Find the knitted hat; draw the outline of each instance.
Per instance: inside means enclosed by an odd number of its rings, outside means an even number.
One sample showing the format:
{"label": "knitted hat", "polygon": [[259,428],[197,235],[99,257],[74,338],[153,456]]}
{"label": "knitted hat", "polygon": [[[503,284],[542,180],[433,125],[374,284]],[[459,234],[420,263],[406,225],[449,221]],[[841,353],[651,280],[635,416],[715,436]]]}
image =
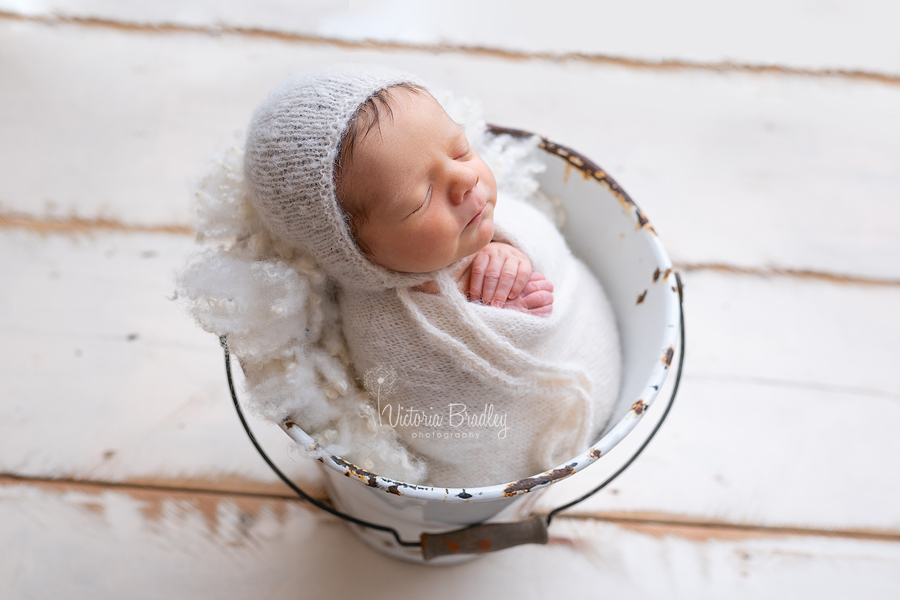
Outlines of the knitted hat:
{"label": "knitted hat", "polygon": [[433,274],[401,273],[383,268],[368,260],[355,243],[348,222],[348,217],[337,201],[334,173],[340,142],[350,122],[365,101],[376,92],[400,83],[418,83],[411,75],[388,68],[371,65],[338,65],[297,75],[276,88],[256,110],[248,131],[244,159],[245,176],[250,188],[250,199],[267,228],[285,243],[311,254],[325,273],[343,285],[372,290],[414,286],[433,278]]}

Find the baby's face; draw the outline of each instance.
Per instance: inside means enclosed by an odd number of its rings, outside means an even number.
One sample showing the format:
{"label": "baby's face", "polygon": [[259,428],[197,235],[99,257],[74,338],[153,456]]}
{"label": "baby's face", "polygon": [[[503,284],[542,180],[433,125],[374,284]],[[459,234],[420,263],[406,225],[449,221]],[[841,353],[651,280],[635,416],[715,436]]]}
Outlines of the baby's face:
{"label": "baby's face", "polygon": [[391,103],[393,117],[385,110],[378,125],[356,142],[352,157],[344,167],[339,185],[339,194],[344,202],[364,211],[369,216],[358,224],[357,231],[361,245],[369,250],[368,258],[377,264],[396,271],[422,273],[440,269],[476,252],[491,241],[493,233],[493,212],[496,201],[496,181],[490,169],[471,147],[460,126],[451,120],[437,101],[427,94],[397,90]]}

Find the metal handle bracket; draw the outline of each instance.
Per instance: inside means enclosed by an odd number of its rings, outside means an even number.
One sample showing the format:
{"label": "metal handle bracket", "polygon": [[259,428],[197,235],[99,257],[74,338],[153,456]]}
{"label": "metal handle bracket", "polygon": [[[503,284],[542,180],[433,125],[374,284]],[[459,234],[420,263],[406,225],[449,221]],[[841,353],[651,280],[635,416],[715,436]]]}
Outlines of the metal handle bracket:
{"label": "metal handle bracket", "polygon": [[463,554],[479,554],[497,551],[524,544],[546,544],[548,540],[547,524],[543,516],[535,516],[519,522],[483,524],[476,525],[462,529],[443,533],[421,533],[421,541],[423,556],[426,561],[441,556]]}

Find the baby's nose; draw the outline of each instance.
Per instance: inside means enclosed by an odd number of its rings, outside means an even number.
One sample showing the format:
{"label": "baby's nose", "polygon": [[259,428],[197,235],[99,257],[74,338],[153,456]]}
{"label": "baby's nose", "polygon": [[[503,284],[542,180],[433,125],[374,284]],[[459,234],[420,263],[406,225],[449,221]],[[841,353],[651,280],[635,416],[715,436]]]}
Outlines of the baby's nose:
{"label": "baby's nose", "polygon": [[460,168],[454,170],[451,197],[455,202],[462,202],[468,192],[475,188],[479,180],[479,177],[476,171],[466,166],[460,166]]}

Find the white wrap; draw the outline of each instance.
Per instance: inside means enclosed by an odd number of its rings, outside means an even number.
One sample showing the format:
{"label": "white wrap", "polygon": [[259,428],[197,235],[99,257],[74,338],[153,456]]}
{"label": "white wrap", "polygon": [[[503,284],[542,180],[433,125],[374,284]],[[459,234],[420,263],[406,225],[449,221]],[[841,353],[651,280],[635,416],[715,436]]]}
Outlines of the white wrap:
{"label": "white wrap", "polygon": [[583,264],[572,255],[555,226],[531,205],[501,196],[495,210],[495,237],[507,241],[529,255],[534,267],[555,285],[552,314],[540,316],[468,302],[445,269],[438,274],[441,296],[399,288],[371,291],[343,288],[340,299],[343,328],[358,378],[367,380],[368,390],[380,407],[383,423],[390,423],[414,452],[426,458],[429,485],[452,487],[470,487],[502,483],[542,472],[580,453],[598,437],[609,418],[619,390],[621,365],[620,348],[614,316],[598,282]]}

